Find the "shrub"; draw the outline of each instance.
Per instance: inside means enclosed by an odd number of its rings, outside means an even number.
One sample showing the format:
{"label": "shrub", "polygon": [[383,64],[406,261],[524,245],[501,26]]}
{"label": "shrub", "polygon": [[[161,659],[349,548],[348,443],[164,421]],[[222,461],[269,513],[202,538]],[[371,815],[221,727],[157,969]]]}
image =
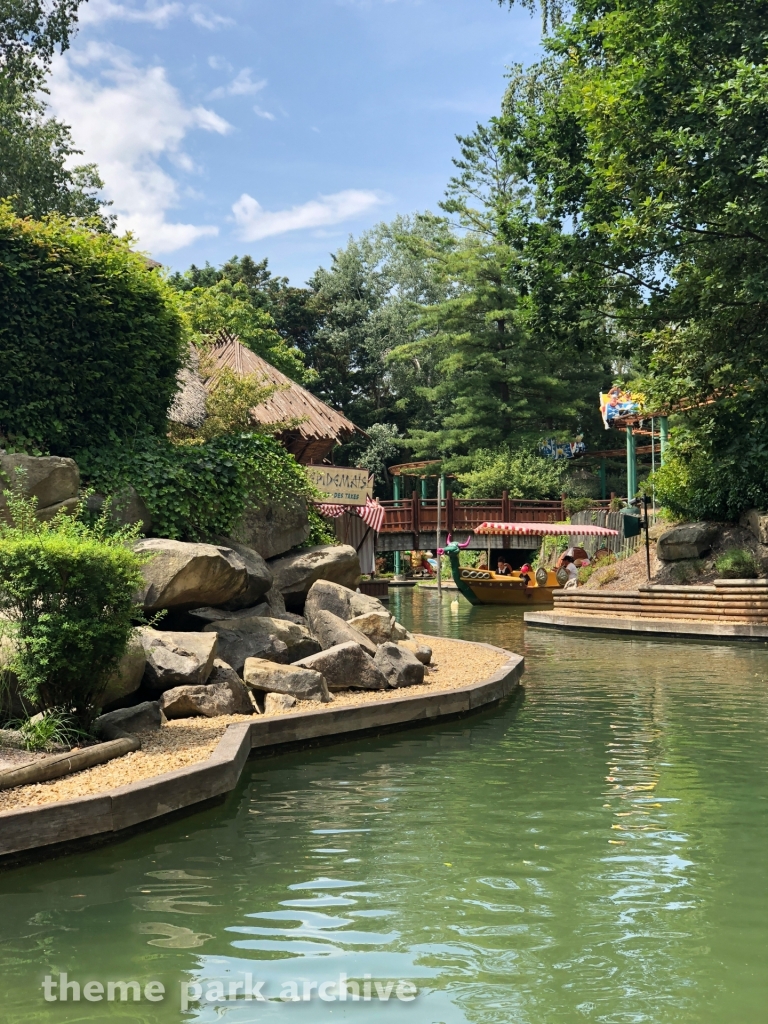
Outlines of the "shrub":
{"label": "shrub", "polygon": [[733,548],[727,551],[717,558],[715,562],[715,567],[721,578],[756,578],[759,574],[758,564],[753,554],[749,550]]}
{"label": "shrub", "polygon": [[7,204],[0,203],[0,433],[16,449],[40,447],[54,454],[71,455],[76,448],[132,437],[139,433],[164,433],[166,414],[177,387],[176,376],[184,346],[184,328],[175,293],[141,256],[130,251],[129,241],[57,218],[41,222],[17,219]]}
{"label": "shrub", "polygon": [[275,500],[285,503],[297,496],[311,496],[312,490],[305,472],[292,456],[272,437],[254,433],[244,433],[202,441],[173,442],[165,438],[144,437],[129,445],[78,452],[77,460],[84,477],[98,490],[111,496],[131,484],[146,503],[152,515],[154,532],[164,537],[188,541],[208,540],[231,532],[250,503]]}
{"label": "shrub", "polygon": [[703,570],[703,562],[697,559],[686,559],[674,564],[671,571],[673,576],[678,583],[683,584],[690,584],[700,575]]}
{"label": "shrub", "polygon": [[101,694],[126,648],[137,611],[133,598],[142,583],[141,565],[144,559],[134,553],[126,543],[136,536],[136,530],[126,529],[110,534],[109,506],[92,527],[80,519],[80,509],[71,517],[62,512],[46,524],[35,520],[36,499],[27,500],[6,491],[13,525],[0,527],[0,612],[5,617],[4,628],[10,632],[15,652],[9,668],[18,676],[20,694],[37,706],[70,715],[78,727],[87,728],[97,712]]}
{"label": "shrub", "polygon": [[565,461],[554,461],[543,458],[533,451],[522,448],[514,449],[507,445],[501,445],[497,448],[477,450],[470,456],[460,458],[446,464],[447,469],[456,471],[456,476],[462,487],[462,494],[467,497],[497,497],[506,489],[512,499],[535,499],[560,498],[567,467]]}

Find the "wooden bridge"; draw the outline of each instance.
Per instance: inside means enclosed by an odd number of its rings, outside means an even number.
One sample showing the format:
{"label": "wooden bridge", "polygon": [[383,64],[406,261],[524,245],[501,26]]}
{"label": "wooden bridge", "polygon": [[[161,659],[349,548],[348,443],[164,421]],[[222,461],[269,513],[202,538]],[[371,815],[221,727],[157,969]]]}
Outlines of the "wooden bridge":
{"label": "wooden bridge", "polygon": [[[475,537],[471,531],[484,522],[537,522],[546,523],[561,522],[567,518],[564,498],[552,501],[531,501],[510,499],[506,491],[498,499],[472,499],[458,498],[448,492],[440,504],[440,537],[443,542],[448,533],[461,542],[470,539],[470,548],[484,549],[489,548],[532,547],[531,539],[522,537]],[[422,497],[415,491],[410,497],[381,501],[386,510],[386,517],[378,538],[377,549],[383,551],[427,550],[437,547],[438,499]],[[595,506],[608,506],[608,502],[595,502]]]}

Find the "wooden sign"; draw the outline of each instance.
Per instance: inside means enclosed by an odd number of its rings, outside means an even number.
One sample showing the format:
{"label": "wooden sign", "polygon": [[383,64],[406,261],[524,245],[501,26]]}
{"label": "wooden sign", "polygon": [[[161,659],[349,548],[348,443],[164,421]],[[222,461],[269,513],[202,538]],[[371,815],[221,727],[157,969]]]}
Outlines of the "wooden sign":
{"label": "wooden sign", "polygon": [[309,466],[305,467],[311,483],[323,496],[324,500],[329,504],[356,506],[365,506],[367,497],[373,497],[373,478],[367,469],[345,467],[325,466]]}

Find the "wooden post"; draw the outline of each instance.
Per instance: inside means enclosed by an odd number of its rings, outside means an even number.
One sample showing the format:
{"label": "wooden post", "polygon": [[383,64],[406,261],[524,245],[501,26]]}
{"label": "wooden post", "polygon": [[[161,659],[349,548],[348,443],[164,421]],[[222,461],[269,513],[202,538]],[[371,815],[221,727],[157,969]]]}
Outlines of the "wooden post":
{"label": "wooden post", "polygon": [[448,491],[446,498],[446,530],[447,534],[452,534],[454,530],[454,500],[452,492]]}
{"label": "wooden post", "polygon": [[566,508],[565,504],[567,496],[564,492],[561,492],[561,512],[560,519],[563,520],[567,518],[566,512]]}
{"label": "wooden post", "polygon": [[442,557],[439,553],[441,526],[441,510],[444,479],[442,475],[438,478],[437,511],[436,536],[436,544],[435,551],[437,563],[437,583],[438,597],[441,601],[442,593],[441,571],[442,567]]}
{"label": "wooden post", "polygon": [[511,516],[509,494],[507,490],[503,490],[502,495],[502,522],[511,522]]}
{"label": "wooden post", "polygon": [[[393,497],[397,503],[394,508],[399,508],[400,488],[400,480],[399,476],[393,476]],[[395,576],[398,577],[401,575],[401,555],[399,550],[394,551],[394,566]]]}
{"label": "wooden post", "polygon": [[418,535],[420,532],[420,496],[415,488],[412,495],[412,529],[415,536],[415,542],[418,547]]}

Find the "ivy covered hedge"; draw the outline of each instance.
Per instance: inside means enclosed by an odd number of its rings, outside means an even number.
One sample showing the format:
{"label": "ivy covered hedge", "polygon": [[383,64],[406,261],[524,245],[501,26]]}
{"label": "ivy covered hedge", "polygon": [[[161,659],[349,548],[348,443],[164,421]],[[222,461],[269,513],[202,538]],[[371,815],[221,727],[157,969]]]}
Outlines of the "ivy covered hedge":
{"label": "ivy covered hedge", "polygon": [[240,433],[202,441],[176,442],[160,437],[143,437],[128,445],[83,450],[77,453],[78,464],[89,485],[106,494],[116,494],[127,485],[132,485],[147,505],[153,519],[153,532],[159,536],[186,541],[199,541],[230,533],[249,504],[260,501],[290,501],[292,496],[309,496],[313,491],[304,470],[276,439],[256,433]]}
{"label": "ivy covered hedge", "polygon": [[130,251],[128,241],[56,218],[43,222],[18,219],[7,204],[0,203],[0,438],[18,449],[40,448],[53,454],[72,455],[77,449],[149,433],[163,434],[166,428],[166,413],[176,389],[176,375],[184,349],[184,331],[174,292],[143,257]]}

